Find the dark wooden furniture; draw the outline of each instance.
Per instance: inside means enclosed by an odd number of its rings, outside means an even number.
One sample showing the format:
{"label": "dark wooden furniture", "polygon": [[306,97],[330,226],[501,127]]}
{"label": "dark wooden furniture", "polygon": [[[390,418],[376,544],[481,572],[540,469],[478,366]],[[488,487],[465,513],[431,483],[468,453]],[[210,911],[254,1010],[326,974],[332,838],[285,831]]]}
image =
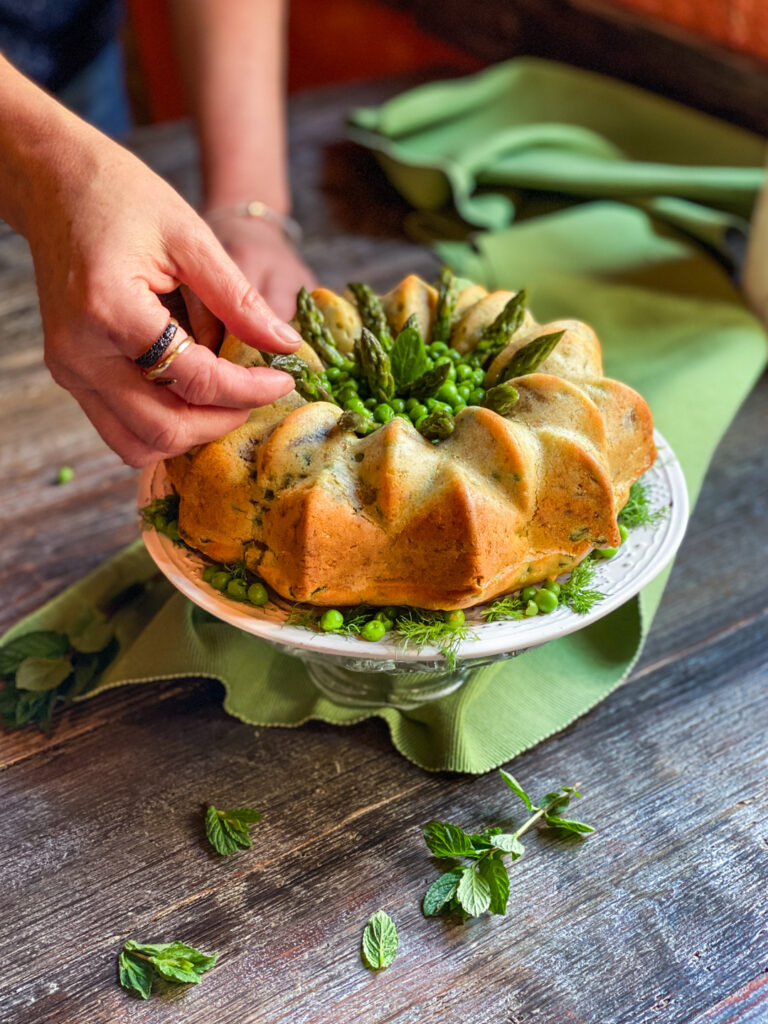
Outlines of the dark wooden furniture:
{"label": "dark wooden furniture", "polygon": [[[62,713],[50,739],[31,729],[0,736],[0,1020],[4,1024],[111,1024],[131,1021],[196,1024],[457,1024],[472,1020],[492,1024],[689,1024],[764,1023],[768,1018],[768,790],[766,786],[768,579],[764,564],[768,470],[765,440],[768,380],[762,380],[719,447],[641,662],[629,682],[573,726],[514,761],[513,771],[537,793],[558,782],[582,782],[585,797],[578,811],[599,829],[587,842],[561,843],[542,834],[513,871],[509,915],[454,925],[422,918],[419,900],[436,874],[418,827],[433,816],[476,826],[509,816],[511,805],[498,778],[428,775],[397,755],[378,721],[341,730],[314,723],[295,730],[250,729],[223,713],[219,685],[193,680],[117,690]],[[52,382],[45,368],[31,267],[24,242],[7,233],[0,240],[0,627],[12,623],[135,537],[135,474],[104,447],[73,400]],[[396,88],[393,84],[308,94],[292,104],[296,213],[307,229],[306,256],[333,287],[354,275],[386,288],[407,271],[434,272],[435,260],[401,234],[404,209],[368,155],[343,142],[343,114],[351,103],[380,101]],[[182,938],[222,957],[201,985],[140,1004],[116,984],[117,953],[128,936],[145,942]],[[252,850],[224,860],[209,854],[202,841],[201,810],[207,800],[224,807],[249,803],[265,812]],[[143,131],[135,140],[138,151],[188,195],[195,196],[195,151],[187,125]],[[388,972],[376,977],[361,967],[358,953],[363,923],[380,907],[395,917],[402,938],[399,956]],[[55,486],[56,469],[66,462],[77,470],[71,484]]]}

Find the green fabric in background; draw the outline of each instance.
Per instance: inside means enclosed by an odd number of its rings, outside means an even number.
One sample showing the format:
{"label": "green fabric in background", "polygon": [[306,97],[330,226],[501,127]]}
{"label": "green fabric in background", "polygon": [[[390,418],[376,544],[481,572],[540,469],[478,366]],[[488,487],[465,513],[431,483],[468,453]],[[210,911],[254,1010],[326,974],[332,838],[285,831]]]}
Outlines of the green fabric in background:
{"label": "green fabric in background", "polygon": [[[492,287],[527,288],[538,320],[567,316],[590,321],[603,341],[607,373],[631,383],[648,398],[657,424],[681,460],[693,503],[716,445],[766,362],[766,334],[746,308],[724,265],[728,229],[742,230],[763,177],[761,139],[621,83],[560,65],[521,58],[468,79],[428,85],[354,116],[354,136],[377,151],[394,184],[420,210],[437,211],[451,203],[467,224],[488,229],[467,242],[439,242],[437,252],[460,273]],[[114,615],[121,650],[101,679],[98,689],[134,682],[200,675],[223,681],[226,711],[251,724],[297,726],[312,718],[344,726],[376,714],[386,720],[396,749],[425,769],[485,772],[562,728],[600,701],[625,678],[640,651],[663,588],[665,573],[638,597],[596,624],[553,643],[483,669],[455,694],[412,711],[337,707],[314,689],[301,663],[197,609],[156,575],[146,552],[134,545],[14,628],[3,640],[36,629],[68,629],[75,613],[109,603],[115,593],[133,583],[147,584],[144,594]]]}

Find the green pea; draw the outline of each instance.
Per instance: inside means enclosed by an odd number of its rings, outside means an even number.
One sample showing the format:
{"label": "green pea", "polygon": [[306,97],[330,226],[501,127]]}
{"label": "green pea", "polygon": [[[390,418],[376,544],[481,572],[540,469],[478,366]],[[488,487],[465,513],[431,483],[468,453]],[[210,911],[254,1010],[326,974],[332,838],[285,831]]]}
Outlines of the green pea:
{"label": "green pea", "polygon": [[431,343],[428,350],[431,357],[436,358],[442,355],[449,352],[449,345],[444,342],[439,341]]}
{"label": "green pea", "polygon": [[473,379],[477,385],[482,385],[485,379],[485,372],[482,367],[477,367],[473,369]]}
{"label": "green pea", "polygon": [[260,582],[254,582],[247,588],[247,600],[252,604],[260,607],[266,605],[269,600],[269,594],[265,585]]}
{"label": "green pea", "polygon": [[458,392],[455,384],[450,381],[445,381],[436,393],[435,398],[439,401],[445,402],[452,406],[455,401],[458,400]]}
{"label": "green pea", "polygon": [[626,541],[629,535],[629,531],[627,527],[623,524],[619,524],[618,528],[620,535],[622,545]]}
{"label": "green pea", "polygon": [[180,536],[178,528],[178,521],[174,520],[168,522],[163,532],[170,539],[175,542],[180,540]]}
{"label": "green pea", "polygon": [[553,612],[558,606],[558,598],[556,594],[545,588],[543,588],[538,591],[534,600],[539,610],[543,613],[547,614]]}
{"label": "green pea", "polygon": [[377,642],[381,640],[387,631],[383,621],[376,619],[372,619],[363,626],[360,635],[362,639],[371,642]]}
{"label": "green pea", "polygon": [[387,606],[379,611],[380,613],[393,622],[397,619],[400,609],[396,606]]}
{"label": "green pea", "polygon": [[454,609],[456,610],[444,611],[443,613],[443,617],[446,623],[453,628],[457,628],[461,626],[465,623],[465,612],[461,609]]}
{"label": "green pea", "polygon": [[204,569],[202,575],[203,581],[210,583],[213,575],[220,571],[219,565],[207,565]]}
{"label": "green pea", "polygon": [[353,398],[344,402],[343,406],[345,410],[355,412],[365,416],[366,413],[366,409],[362,401],[358,398]]}
{"label": "green pea", "polygon": [[538,592],[536,588],[532,586],[528,586],[522,590],[521,595],[522,600],[528,602],[534,600]]}
{"label": "green pea", "polygon": [[409,412],[414,408],[420,405],[418,399],[411,397],[406,400],[405,405],[406,410]]}
{"label": "green pea", "polygon": [[422,418],[427,415],[427,407],[419,402],[416,402],[409,411],[411,420],[415,423],[417,420]]}
{"label": "green pea", "polygon": [[220,591],[224,591],[227,587],[231,577],[230,573],[226,571],[220,570],[212,575],[210,582],[213,588]]}
{"label": "green pea", "polygon": [[426,368],[427,370],[432,369],[434,368],[435,362],[432,358],[427,358],[426,363]]}
{"label": "green pea", "polygon": [[560,591],[560,585],[554,580],[546,580],[543,585],[544,589],[550,591],[556,595],[559,595]]}
{"label": "green pea", "polygon": [[447,382],[451,382],[455,380],[456,376],[456,367],[453,361],[447,356],[442,356],[435,361],[435,366],[439,366],[444,364],[448,366]]}
{"label": "green pea", "polygon": [[350,375],[353,375],[357,369],[357,364],[355,360],[347,359],[343,361],[341,369]]}
{"label": "green pea", "polygon": [[370,411],[374,410],[379,403],[377,398],[373,397],[365,399],[363,403],[366,409]]}
{"label": "green pea", "polygon": [[395,415],[395,410],[388,404],[382,403],[377,405],[373,412],[374,419],[379,423],[384,424],[393,419]]}
{"label": "green pea", "polygon": [[426,399],[425,405],[428,411],[429,412],[434,411],[438,404],[437,399],[432,397]]}
{"label": "green pea", "polygon": [[470,383],[458,384],[457,390],[458,394],[464,402],[469,402],[473,389]]}
{"label": "green pea", "polygon": [[448,355],[455,364],[457,364],[457,369],[463,357],[461,353],[457,350],[453,348],[449,348]]}
{"label": "green pea", "polygon": [[533,617],[539,614],[539,607],[533,599],[528,602],[524,613],[526,617]]}
{"label": "green pea", "polygon": [[457,380],[460,382],[471,380],[473,377],[473,368],[464,363],[460,363],[457,367],[456,373],[457,375]]}
{"label": "green pea", "polygon": [[413,424],[416,430],[421,431],[421,428],[427,417],[427,413],[413,420]]}
{"label": "green pea", "polygon": [[374,621],[379,621],[383,623],[385,627],[385,631],[388,631],[392,629],[394,622],[393,618],[388,616],[385,610],[379,610],[374,617]]}
{"label": "green pea", "polygon": [[330,366],[326,368],[325,373],[326,378],[331,382],[335,382],[339,380],[342,372],[340,367],[334,366]]}
{"label": "green pea", "polygon": [[400,398],[393,398],[390,404],[393,409],[396,413],[404,413],[406,410],[406,404],[404,399]]}
{"label": "green pea", "polygon": [[453,411],[455,415],[462,410],[467,407],[467,402],[463,398],[459,397],[457,401],[453,405]]}
{"label": "green pea", "polygon": [[600,549],[596,549],[595,553],[597,557],[607,560],[612,558],[618,553],[619,549],[618,547],[607,547]]}
{"label": "green pea", "polygon": [[241,579],[230,579],[227,585],[226,591],[229,596],[237,600],[244,601],[247,599],[247,585],[245,581]]}
{"label": "green pea", "polygon": [[344,618],[342,613],[336,609],[328,609],[322,615],[320,621],[321,629],[327,632],[331,632],[339,630],[344,624]]}
{"label": "green pea", "polygon": [[65,484],[71,481],[75,475],[74,469],[70,466],[62,466],[58,471],[56,480],[57,484]]}
{"label": "green pea", "polygon": [[476,386],[471,392],[468,400],[470,404],[479,406],[483,403],[485,395],[484,389]]}
{"label": "green pea", "polygon": [[162,533],[166,530],[168,523],[168,519],[161,513],[157,513],[153,518],[153,523],[155,530]]}

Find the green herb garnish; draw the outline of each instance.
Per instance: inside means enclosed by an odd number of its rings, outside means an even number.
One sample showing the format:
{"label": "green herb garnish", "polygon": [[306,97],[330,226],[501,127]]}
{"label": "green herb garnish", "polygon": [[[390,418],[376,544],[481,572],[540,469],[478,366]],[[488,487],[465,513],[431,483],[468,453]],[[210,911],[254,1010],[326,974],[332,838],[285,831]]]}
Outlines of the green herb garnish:
{"label": "green herb garnish", "polygon": [[481,611],[486,622],[491,622],[511,619],[516,620],[523,619],[527,603],[517,592],[495,600],[486,608]]}
{"label": "green herb garnish", "polygon": [[149,999],[153,982],[158,977],[174,983],[199,983],[203,974],[215,965],[219,954],[205,954],[193,947],[181,942],[158,944],[142,944],[129,939],[124,945],[119,957],[119,983],[130,993],[143,999]]}
{"label": "green herb garnish", "polygon": [[618,516],[618,522],[629,529],[641,526],[655,524],[666,516],[667,508],[651,511],[649,498],[646,485],[639,480],[632,484],[627,502]]}
{"label": "green herb garnish", "polygon": [[423,901],[423,912],[427,917],[443,913],[457,913],[464,918],[479,916],[487,911],[500,915],[505,915],[509,891],[508,870],[502,858],[509,855],[514,862],[525,853],[520,837],[534,825],[540,823],[563,832],[585,834],[595,830],[581,821],[563,818],[561,812],[567,808],[571,799],[581,795],[575,788],[566,786],[555,792],[548,793],[535,804],[516,779],[504,770],[500,770],[501,779],[523,802],[531,816],[514,832],[504,832],[498,827],[489,828],[480,833],[467,833],[457,825],[439,821],[430,821],[423,829],[425,842],[434,856],[440,859],[468,859],[470,864],[458,865],[441,875],[428,889]]}
{"label": "green herb garnish", "polygon": [[591,558],[587,558],[572,570],[567,581],[561,584],[559,596],[560,603],[564,604],[577,614],[583,615],[589,612],[605,595],[591,586],[596,570],[596,564]]}
{"label": "green herb garnish", "polygon": [[446,621],[446,613],[412,608],[406,608],[394,621],[393,632],[402,642],[404,650],[413,645],[418,650],[426,646],[433,646],[438,648],[445,658],[449,669],[455,670],[457,665],[457,652],[462,642],[470,637],[475,637],[461,615],[461,622],[454,618]]}
{"label": "green herb garnish", "polygon": [[215,850],[223,856],[233,855],[240,848],[252,848],[252,842],[250,834],[250,828],[262,818],[261,813],[246,807],[223,811],[218,810],[212,805],[206,810],[205,825],[207,838]]}
{"label": "green herb garnish", "polygon": [[365,966],[372,970],[386,969],[394,960],[398,946],[398,936],[395,924],[386,912],[380,910],[373,914],[367,923],[363,935],[361,949],[361,957]]}
{"label": "green herb garnish", "polygon": [[140,514],[144,524],[151,527],[156,527],[155,519],[159,516],[163,516],[166,522],[177,521],[178,519],[180,499],[178,494],[170,494],[151,501],[141,509]]}
{"label": "green herb garnish", "polygon": [[398,393],[406,391],[414,381],[418,379],[428,368],[428,357],[427,350],[417,325],[417,319],[414,313],[407,321],[402,331],[398,334],[390,353],[391,368]]}

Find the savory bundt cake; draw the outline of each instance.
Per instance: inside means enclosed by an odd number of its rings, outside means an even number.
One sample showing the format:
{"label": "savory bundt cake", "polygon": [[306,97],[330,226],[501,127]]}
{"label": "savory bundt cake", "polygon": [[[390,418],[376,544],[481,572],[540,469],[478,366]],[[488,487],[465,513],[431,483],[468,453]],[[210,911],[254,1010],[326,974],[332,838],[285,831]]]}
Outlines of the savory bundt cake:
{"label": "savory bundt cake", "polygon": [[526,308],[524,292],[493,291],[461,283],[445,270],[437,289],[412,275],[380,299],[363,285],[352,285],[344,297],[323,289],[299,295],[297,322],[306,342],[295,356],[267,357],[229,336],[219,354],[247,366],[269,361],[295,375],[297,390],[272,405],[254,410],[242,428],[167,462],[169,476],[180,497],[179,528],[183,540],[218,563],[244,563],[285,598],[320,605],[409,605],[429,609],[463,608],[569,571],[595,548],[619,545],[617,515],[627,500],[630,486],[655,460],[651,415],[644,399],[625,384],[603,377],[600,343],[591,328],[573,319],[538,325]]}

